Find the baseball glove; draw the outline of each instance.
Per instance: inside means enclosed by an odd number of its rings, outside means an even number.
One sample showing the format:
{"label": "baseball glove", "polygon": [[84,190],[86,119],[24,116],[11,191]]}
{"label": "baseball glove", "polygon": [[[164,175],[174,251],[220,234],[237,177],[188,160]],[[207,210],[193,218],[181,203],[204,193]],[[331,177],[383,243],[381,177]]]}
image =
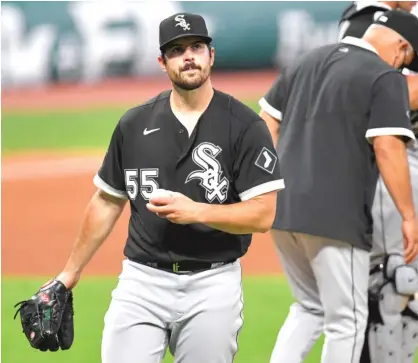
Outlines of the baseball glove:
{"label": "baseball glove", "polygon": [[38,292],[28,300],[22,301],[16,304],[15,307],[19,306],[14,317],[14,320],[20,312],[20,319],[24,334],[33,348],[43,351],[56,351],[60,348],[63,350],[69,349],[72,345],[74,337],[74,330],[73,317],[74,313],[73,306],[73,294],[60,281],[53,279],[40,288]]}

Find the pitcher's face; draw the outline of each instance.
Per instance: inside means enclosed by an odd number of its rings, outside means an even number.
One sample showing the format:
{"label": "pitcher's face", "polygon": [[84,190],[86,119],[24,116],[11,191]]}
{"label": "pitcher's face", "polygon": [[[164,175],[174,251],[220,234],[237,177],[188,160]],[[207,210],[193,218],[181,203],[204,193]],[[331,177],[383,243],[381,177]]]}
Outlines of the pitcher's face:
{"label": "pitcher's face", "polygon": [[167,73],[172,83],[180,89],[189,90],[193,90],[198,88],[204,84],[209,77],[214,61],[214,49],[209,47],[203,40],[197,37],[188,37],[172,41],[164,50],[164,56],[160,56],[158,60],[162,69]]}

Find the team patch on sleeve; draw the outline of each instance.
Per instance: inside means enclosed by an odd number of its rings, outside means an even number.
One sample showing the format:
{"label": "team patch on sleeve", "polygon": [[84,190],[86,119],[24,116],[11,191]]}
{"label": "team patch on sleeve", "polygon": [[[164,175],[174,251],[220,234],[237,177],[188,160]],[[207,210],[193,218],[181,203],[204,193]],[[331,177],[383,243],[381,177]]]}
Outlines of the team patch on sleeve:
{"label": "team patch on sleeve", "polygon": [[277,162],[277,156],[265,147],[263,147],[255,162],[255,165],[271,174],[273,173],[275,166]]}

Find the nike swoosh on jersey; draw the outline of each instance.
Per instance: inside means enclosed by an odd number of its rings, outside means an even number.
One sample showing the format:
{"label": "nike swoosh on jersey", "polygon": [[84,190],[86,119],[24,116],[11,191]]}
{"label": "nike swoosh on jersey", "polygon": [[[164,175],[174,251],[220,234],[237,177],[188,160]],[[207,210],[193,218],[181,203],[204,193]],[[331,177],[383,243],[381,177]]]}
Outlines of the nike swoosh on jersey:
{"label": "nike swoosh on jersey", "polygon": [[146,135],[150,134],[159,130],[160,130],[160,128],[148,130],[146,129],[148,128],[144,129],[143,134]]}

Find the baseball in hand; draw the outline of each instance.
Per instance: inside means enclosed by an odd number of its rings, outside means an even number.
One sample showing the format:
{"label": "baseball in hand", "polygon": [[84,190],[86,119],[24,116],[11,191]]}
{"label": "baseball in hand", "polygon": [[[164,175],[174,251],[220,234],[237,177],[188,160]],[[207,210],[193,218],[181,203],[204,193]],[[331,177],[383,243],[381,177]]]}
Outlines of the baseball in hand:
{"label": "baseball in hand", "polygon": [[157,203],[153,202],[153,199],[156,198],[165,197],[169,197],[169,198],[173,197],[173,192],[168,190],[162,189],[157,189],[151,193],[150,199],[150,203],[157,206],[162,205],[162,204]]}

